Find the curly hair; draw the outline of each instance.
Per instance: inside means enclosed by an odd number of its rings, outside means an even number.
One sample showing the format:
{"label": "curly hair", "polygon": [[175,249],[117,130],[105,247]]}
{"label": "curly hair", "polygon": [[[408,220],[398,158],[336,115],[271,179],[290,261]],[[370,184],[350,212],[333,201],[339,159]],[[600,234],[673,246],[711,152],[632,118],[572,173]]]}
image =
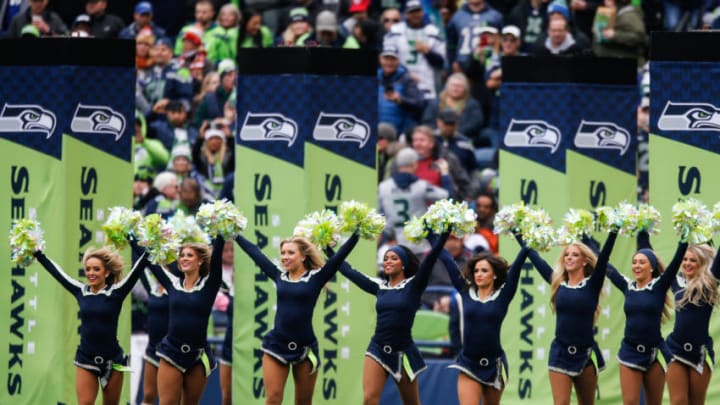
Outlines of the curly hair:
{"label": "curly hair", "polygon": [[210,260],[212,248],[206,244],[202,243],[186,243],[181,245],[179,252],[181,252],[185,249],[191,249],[197,254],[199,261],[199,273],[200,277],[204,277],[208,275],[210,270]]}

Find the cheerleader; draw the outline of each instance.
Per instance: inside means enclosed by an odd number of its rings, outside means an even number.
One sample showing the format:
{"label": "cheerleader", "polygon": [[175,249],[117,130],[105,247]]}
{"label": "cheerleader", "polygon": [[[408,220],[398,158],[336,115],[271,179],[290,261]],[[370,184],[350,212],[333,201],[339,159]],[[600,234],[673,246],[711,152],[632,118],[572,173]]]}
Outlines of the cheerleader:
{"label": "cheerleader", "polygon": [[352,250],[358,241],[358,234],[353,234],[337,253],[325,263],[320,250],[311,244],[305,237],[294,237],[280,242],[280,253],[283,270],[279,270],[275,264],[262,253],[258,247],[240,235],[235,240],[240,247],[275,284],[277,292],[277,310],[275,316],[273,329],[264,336],[262,346],[264,353],[262,362],[264,386],[266,393],[266,404],[278,404],[282,403],[285,384],[291,368],[295,386],[295,404],[311,404],[319,363],[318,346],[312,325],[312,314],[322,288],[336,273],[343,261]]}
{"label": "cheerleader", "polygon": [[671,404],[680,404],[699,405],[704,403],[714,364],[713,340],[709,334],[710,317],[714,307],[720,300],[717,289],[720,278],[720,261],[716,253],[709,245],[689,245],[682,262],[683,274],[674,281],[672,287],[675,298],[675,324],[672,332],[666,339],[672,358],[667,370],[667,382]]}
{"label": "cheerleader", "polygon": [[220,381],[222,401],[222,405],[231,405],[232,401],[232,355],[233,349],[232,345],[233,337],[233,318],[234,290],[230,284],[223,280],[220,292],[228,297],[228,302],[226,311],[227,317],[227,324],[223,341],[220,362]]}
{"label": "cheerleader", "polygon": [[607,276],[611,281],[625,296],[624,310],[626,318],[624,336],[617,356],[619,364],[623,404],[639,404],[642,390],[647,405],[658,405],[662,403],[666,366],[670,359],[670,355],[661,333],[661,323],[670,318],[670,304],[668,292],[679,269],[688,243],[679,243],[674,258],[666,268],[646,241],[648,237],[647,231],[639,234],[640,249],[632,256],[632,267],[633,279],[627,278],[610,265],[607,270]]}
{"label": "cheerleader", "polygon": [[447,270],[455,289],[459,291],[461,299],[458,303],[461,316],[460,324],[463,346],[455,364],[449,367],[459,369],[457,390],[460,405],[478,404],[489,405],[499,404],[507,379],[508,364],[507,359],[500,342],[501,327],[510,303],[516,292],[522,267],[527,257],[528,249],[523,247],[518,254],[511,268],[505,260],[488,252],[479,253],[469,261],[461,272],[451,255],[444,249],[439,258]]}
{"label": "cheerleader", "polygon": [[367,349],[363,373],[363,405],[375,405],[379,403],[387,377],[391,375],[398,388],[403,404],[419,404],[419,393],[417,375],[427,367],[412,339],[411,332],[416,312],[420,304],[422,295],[428,283],[433,266],[443,248],[450,233],[445,233],[433,241],[432,248],[421,264],[409,248],[402,245],[391,246],[383,256],[384,280],[373,279],[352,268],[346,262],[339,271],[365,292],[376,296],[376,327]]}
{"label": "cheerleader", "polygon": [[124,371],[128,371],[127,366],[127,358],[117,340],[118,319],[124,300],[131,291],[146,264],[146,253],[142,252],[126,278],[121,280],[123,261],[120,255],[106,247],[97,249],[91,248],[85,252],[82,261],[88,284],[83,284],[69,276],[54,262],[39,251],[35,252],[35,256],[41,265],[69,292],[75,297],[79,304],[80,328],[80,344],[77,349],[74,361],[76,368],[76,391],[78,404],[85,405],[94,404],[99,390],[102,389],[103,404],[118,404],[120,400]]}
{"label": "cheerleader", "polygon": [[160,360],[157,375],[158,392],[161,405],[179,404],[181,400],[183,404],[198,404],[210,374],[217,365],[207,343],[207,330],[211,309],[222,280],[222,264],[221,259],[224,241],[219,235],[212,245],[212,256],[210,247],[203,243],[186,243],[180,246],[178,261],[179,276],[175,276],[157,266],[150,266],[151,272],[168,293],[169,314],[167,335],[158,344],[156,352]]}
{"label": "cheerleader", "polygon": [[617,237],[617,232],[611,232],[598,258],[587,245],[578,242],[572,243],[564,247],[557,262],[555,271],[534,250],[530,250],[528,256],[545,281],[551,284],[551,303],[556,316],[555,336],[550,348],[549,361],[549,375],[554,404],[569,404],[573,386],[580,405],[594,404],[598,372],[604,369],[604,362],[593,336],[594,324],[599,310],[598,303],[605,276],[608,258]]}

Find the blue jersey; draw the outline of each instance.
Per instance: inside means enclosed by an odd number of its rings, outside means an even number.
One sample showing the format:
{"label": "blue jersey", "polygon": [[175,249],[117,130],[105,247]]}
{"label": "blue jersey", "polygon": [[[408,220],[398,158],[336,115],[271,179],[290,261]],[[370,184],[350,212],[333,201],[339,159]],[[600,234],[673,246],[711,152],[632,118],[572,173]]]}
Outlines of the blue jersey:
{"label": "blue jersey", "polygon": [[[614,245],[617,236],[617,232],[611,232],[599,256],[594,270],[591,275],[583,279],[579,284],[571,286],[566,282],[561,282],[555,298],[556,318],[555,339],[564,346],[573,345],[583,348],[587,348],[594,345],[593,331],[594,315],[599,302],[599,297],[604,281],[609,255]],[[530,249],[529,258],[546,282],[552,283],[553,269],[539,255],[536,251]]]}
{"label": "blue jersey", "polygon": [[662,314],[665,304],[665,297],[675,278],[682,262],[688,243],[680,243],[674,257],[664,272],[659,277],[653,278],[644,288],[638,288],[636,281],[626,277],[612,267],[608,266],[607,275],[611,281],[625,296],[624,310],[626,317],[624,339],[633,344],[640,344],[650,347],[656,347],[662,342],[661,325]]}
{"label": "blue jersey", "polygon": [[130,292],[141,274],[143,269],[147,263],[146,254],[143,253],[125,278],[116,283],[107,285],[97,293],[92,292],[91,288],[70,277],[55,263],[49,259],[41,252],[36,252],[36,256],[40,264],[68,291],[75,297],[79,305],[79,315],[81,322],[79,331],[80,335],[80,345],[77,349],[92,356],[100,356],[110,360],[123,352],[117,340],[118,319],[124,300]]}
{"label": "blue jersey", "polygon": [[364,291],[377,297],[375,306],[377,317],[373,340],[382,345],[388,345],[394,348],[404,347],[412,344],[411,331],[417,309],[420,305],[422,295],[428,283],[433,266],[444,246],[449,234],[444,234],[434,242],[431,251],[424,259],[420,265],[417,274],[404,280],[395,286],[389,286],[388,281],[369,277],[362,273],[353,269],[346,262],[340,269],[341,273]]}
{"label": "blue jersey", "polygon": [[447,44],[447,60],[450,67],[456,61],[462,65],[467,64],[471,59],[477,47],[483,27],[490,26],[500,29],[503,24],[503,19],[501,14],[486,3],[483,9],[477,13],[472,12],[466,3],[465,5],[452,16],[446,28]]}
{"label": "blue jersey", "polygon": [[190,291],[184,288],[184,275],[176,276],[162,269],[158,266],[150,266],[152,273],[167,291],[169,303],[169,315],[167,335],[169,341],[186,344],[193,348],[205,348],[207,341],[207,335],[208,323],[213,304],[222,281],[222,254],[224,239],[218,236],[213,243],[209,274],[199,279]]}
{"label": "blue jersey", "polygon": [[516,292],[522,267],[528,255],[528,249],[523,247],[518,254],[508,273],[505,283],[484,300],[479,297],[475,288],[467,284],[460,274],[460,270],[451,255],[444,250],[440,257],[448,272],[454,286],[460,293],[459,309],[462,314],[460,321],[460,328],[462,336],[462,354],[472,360],[478,360],[484,357],[499,357],[503,351],[500,340],[501,327],[508,310],[509,305]]}
{"label": "blue jersey", "polygon": [[312,317],[315,305],[323,287],[336,273],[339,267],[355,246],[358,240],[358,236],[354,234],[342,245],[337,254],[329,258],[325,265],[319,269],[308,270],[297,280],[291,280],[287,271],[282,271],[252,243],[240,235],[235,240],[240,247],[245,251],[260,269],[274,282],[277,292],[277,310],[275,316],[273,329],[268,333],[288,341],[293,341],[300,346],[307,346],[313,344],[316,340],[312,324]]}

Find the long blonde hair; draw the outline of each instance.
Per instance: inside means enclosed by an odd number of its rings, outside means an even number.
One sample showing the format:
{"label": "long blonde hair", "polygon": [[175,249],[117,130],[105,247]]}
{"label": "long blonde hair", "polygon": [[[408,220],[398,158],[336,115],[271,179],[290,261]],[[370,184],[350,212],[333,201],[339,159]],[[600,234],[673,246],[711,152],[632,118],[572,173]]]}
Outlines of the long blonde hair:
{"label": "long blonde hair", "polygon": [[107,247],[95,248],[91,247],[87,249],[82,259],[83,267],[90,258],[96,258],[102,262],[106,270],[108,270],[110,274],[106,277],[106,284],[109,285],[119,282],[122,277],[122,272],[124,265],[123,258],[115,251]]}
{"label": "long blonde hair", "polygon": [[209,165],[211,166],[218,162],[224,164],[227,151],[227,146],[226,141],[224,136],[220,148],[217,152],[214,153],[210,151],[207,145],[207,142],[204,142],[202,146],[202,152],[206,159]]}
{"label": "long blonde hair", "polygon": [[[597,263],[597,257],[590,247],[580,242],[574,242],[564,247],[556,262],[551,284],[551,305],[554,313],[556,310],[556,297],[561,283],[569,281],[568,273],[565,268],[564,263],[564,258],[570,247],[576,247],[581,253],[586,263],[583,269],[584,276],[587,277],[591,275]],[[599,313],[599,304],[595,311],[594,321],[597,320]]]}
{"label": "long blonde hair", "polygon": [[281,241],[280,246],[281,249],[285,243],[296,243],[301,254],[305,256],[305,260],[303,262],[304,267],[308,270],[321,268],[326,263],[320,250],[306,238],[297,236],[295,236]]}
{"label": "long blonde hair", "polygon": [[698,262],[698,269],[694,277],[689,279],[685,278],[687,284],[683,295],[681,299],[677,301],[677,308],[678,310],[689,304],[699,306],[705,304],[709,304],[713,306],[718,305],[720,298],[718,294],[718,283],[714,278],[710,272],[710,266],[715,256],[715,251],[706,243],[701,245],[689,245],[686,254],[691,252],[696,255]]}

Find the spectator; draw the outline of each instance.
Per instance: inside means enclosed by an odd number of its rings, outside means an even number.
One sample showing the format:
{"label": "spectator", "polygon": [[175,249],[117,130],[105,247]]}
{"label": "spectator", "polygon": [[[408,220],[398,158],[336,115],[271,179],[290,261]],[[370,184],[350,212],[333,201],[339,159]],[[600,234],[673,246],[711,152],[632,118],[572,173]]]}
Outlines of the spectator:
{"label": "spectator", "polygon": [[27,8],[14,16],[9,25],[7,35],[8,38],[17,38],[21,37],[21,32],[25,26],[30,25],[36,28],[41,37],[46,37],[64,35],[68,34],[68,29],[58,14],[47,9],[49,0],[30,0]]}
{"label": "spectator", "polygon": [[397,8],[388,8],[383,11],[381,17],[381,21],[383,28],[383,35],[388,33],[391,31],[391,27],[396,24],[400,23],[402,20],[400,12]]}
{"label": "spectator", "polygon": [[522,41],[523,44],[522,51],[527,53],[535,51],[535,45],[543,35],[544,37],[543,28],[546,24],[547,18],[547,11],[549,0],[520,0],[511,12],[509,19],[510,24],[517,26],[523,34]]}
{"label": "spectator", "polygon": [[251,47],[265,48],[272,47],[273,43],[273,36],[269,28],[262,24],[262,15],[258,12],[254,10],[244,10],[244,17],[241,21],[241,27],[239,31],[239,43],[241,48],[253,48]]}
{"label": "spectator", "polygon": [[209,31],[216,27],[216,22],[214,21],[215,13],[215,6],[211,0],[197,0],[195,4],[194,13],[195,21],[182,27],[176,39],[174,50],[174,55],[179,55],[183,53],[184,49],[184,35],[188,30],[193,29],[198,33],[199,33],[203,43],[208,45],[210,41]]}
{"label": "spectator", "polygon": [[177,209],[178,203],[178,181],[175,174],[168,171],[163,171],[154,179],[153,186],[160,193],[146,205],[143,215],[147,216],[154,213],[161,215],[164,219],[168,219],[174,214]]}
{"label": "spectator", "polygon": [[453,153],[446,149],[437,141],[432,129],[427,126],[422,125],[414,128],[412,135],[412,148],[418,153],[419,157],[415,173],[418,177],[427,181],[431,184],[442,187],[449,191],[450,197],[458,201],[462,201],[470,196],[470,182],[467,174],[460,163],[458,159]]}
{"label": "spectator", "polygon": [[191,114],[194,118],[194,114],[197,110],[201,102],[205,97],[208,94],[216,91],[220,83],[220,76],[217,71],[212,71],[204,76],[203,82],[200,89],[193,97],[191,109]]}
{"label": "spectator", "polygon": [[406,145],[406,144],[398,142],[397,132],[391,124],[380,122],[378,126],[377,157],[378,167],[378,183],[390,176],[392,167],[394,162],[394,158],[398,151]]}
{"label": "spectator", "polygon": [[202,198],[205,200],[210,200],[214,199],[213,191],[208,185],[208,181],[193,167],[191,155],[191,150],[189,145],[179,144],[172,149],[168,170],[172,171],[180,182],[187,178],[193,178],[202,187]]}
{"label": "spectator", "polygon": [[419,155],[411,148],[403,148],[398,153],[395,159],[398,171],[394,173],[389,178],[381,182],[378,187],[378,210],[386,216],[385,233],[393,231],[398,243],[408,247],[417,255],[421,255],[429,245],[425,242],[417,244],[409,242],[402,232],[405,222],[409,220],[414,216],[419,217],[426,212],[428,206],[435,201],[449,197],[447,190],[434,186],[426,181],[419,178],[415,175]]}
{"label": "spectator", "polygon": [[198,130],[188,124],[188,108],[187,104],[179,100],[170,100],[165,108],[167,120],[157,120],[151,124],[151,132],[155,138],[162,142],[165,148],[171,151],[177,145],[187,145],[188,147],[194,143],[198,137]]}
{"label": "spectator", "polygon": [[151,108],[142,112],[152,121],[161,118],[170,99],[176,99],[189,104],[193,93],[192,81],[188,70],[179,68],[172,60],[172,42],[166,38],[158,38],[155,43],[152,54],[154,63],[152,68],[138,72],[139,97]]}
{"label": "spectator", "polygon": [[[136,68],[139,70],[146,70],[151,68],[154,63],[151,53],[151,49],[156,39],[152,36],[152,32],[143,30],[138,35],[136,39]],[[84,16],[82,14],[78,17]]]}
{"label": "spectator", "polygon": [[124,22],[120,17],[106,12],[107,8],[107,0],[86,0],[85,7],[85,11],[90,17],[90,26],[89,35],[98,38],[117,38],[124,27]]}
{"label": "spectator", "polygon": [[424,111],[422,120],[423,124],[434,126],[437,120],[439,112],[448,109],[454,110],[459,116],[459,120],[456,127],[458,131],[472,140],[474,144],[479,145],[488,143],[487,141],[483,142],[481,138],[481,130],[483,126],[484,115],[480,104],[471,96],[468,79],[463,73],[454,73],[448,77],[444,88],[437,99],[430,101]]}
{"label": "spectator", "polygon": [[424,99],[415,82],[409,73],[406,67],[401,64],[399,58],[399,52],[396,46],[390,44],[380,53],[380,67],[378,71],[379,86],[378,91],[378,105],[379,121],[392,124],[398,133],[408,133],[416,123],[424,105]]}
{"label": "spectator", "polygon": [[144,116],[137,111],[134,123],[134,132],[133,145],[135,173],[145,172],[152,176],[164,169],[168,161],[168,151],[161,142],[155,139],[150,139],[146,137],[147,127]]}
{"label": "spectator", "polygon": [[569,5],[575,25],[578,31],[588,38],[592,38],[593,34],[592,32],[594,20],[597,9],[597,7],[603,4],[603,0],[572,0]]}
{"label": "spectator", "polygon": [[19,13],[26,9],[28,5],[29,0],[8,1],[2,0],[0,3],[0,38],[4,37],[12,19]]}
{"label": "spectator", "polygon": [[465,245],[471,250],[477,253],[483,250],[489,250],[495,254],[499,253],[498,237],[494,232],[494,219],[498,209],[498,203],[496,198],[493,194],[481,191],[475,199],[475,209],[477,216],[477,223],[475,233],[468,236],[465,241]]}
{"label": "spectator", "polygon": [[239,27],[241,20],[241,14],[236,5],[228,3],[223,6],[218,14],[217,23],[214,27],[207,31],[205,36],[208,52],[207,57],[213,64],[217,64],[223,59],[237,60],[237,52],[239,31]]}
{"label": "spectator", "polygon": [[366,19],[355,24],[351,35],[348,37],[343,45],[343,48],[350,49],[359,49],[376,50],[379,44],[378,37],[379,32],[378,25],[374,20]]}
{"label": "spectator", "polygon": [[307,46],[319,46],[326,47],[341,48],[345,42],[345,39],[340,32],[335,14],[332,11],[324,10],[317,14],[315,25],[315,30],[307,38],[303,44]]}
{"label": "spectator", "polygon": [[466,172],[469,178],[474,178],[478,169],[473,146],[471,140],[456,130],[459,117],[455,110],[449,108],[440,112],[436,121],[438,138],[443,148],[450,151],[455,155]]}
{"label": "spectator", "polygon": [[597,56],[606,57],[623,57],[636,59],[640,68],[644,63],[644,52],[646,41],[646,36],[644,23],[642,13],[636,6],[632,5],[631,0],[614,0],[617,7],[614,26],[603,29],[600,36],[594,46],[594,51]]}
{"label": "spectator", "polygon": [[480,39],[480,29],[486,26],[501,27],[503,23],[503,18],[501,14],[490,6],[486,4],[484,0],[467,0],[460,10],[454,14],[446,28],[447,46],[447,60],[452,72],[462,72],[462,66],[467,65],[472,57],[472,53]]}
{"label": "spectator", "polygon": [[350,5],[348,10],[350,17],[345,20],[341,25],[341,32],[345,35],[349,37],[353,30],[356,24],[360,22],[368,19],[368,9],[370,5],[370,0],[350,0]]}
{"label": "spectator", "polygon": [[445,60],[445,44],[440,36],[440,32],[436,26],[425,21],[425,16],[420,0],[409,0],[406,4],[405,14],[406,22],[400,22],[392,25],[390,32],[385,37],[385,42],[392,44],[398,48],[400,59],[416,81],[418,87],[426,100],[436,99],[436,85],[435,80],[436,70],[443,69]]}
{"label": "spectator", "polygon": [[177,56],[176,61],[180,67],[188,70],[192,78],[194,92],[201,87],[204,76],[212,70],[212,65],[207,58],[207,52],[202,37],[202,33],[199,29],[191,27],[184,32],[182,38],[182,52]]}
{"label": "spectator", "polygon": [[203,198],[203,195],[201,186],[195,178],[187,177],[182,180],[179,189],[179,200],[177,210],[182,212],[187,215],[196,215],[201,204],[211,201]]}
{"label": "spectator", "polygon": [[440,19],[442,31],[445,32],[445,30],[450,21],[458,9],[457,1],[451,0],[440,0],[438,8],[439,9]]}
{"label": "spectator", "polygon": [[[86,14],[79,14],[74,20],[71,27],[70,37],[89,37],[93,36],[90,31],[91,31],[91,17]],[[149,47],[148,49],[148,55],[149,53]],[[136,52],[137,55],[137,49]]]}
{"label": "spectator", "polygon": [[202,129],[204,120],[208,122],[216,118],[223,117],[224,113],[223,111],[224,107],[235,87],[236,71],[235,63],[231,60],[227,59],[220,62],[218,66],[218,73],[220,76],[220,84],[214,92],[207,93],[200,103],[194,117],[194,126]]}
{"label": "spectator", "polygon": [[234,137],[224,119],[217,119],[212,124],[201,127],[199,140],[193,144],[192,155],[194,165],[198,172],[207,179],[207,186],[212,192],[215,197],[219,194],[223,186],[226,175],[234,172],[235,167],[234,152],[235,146]]}
{"label": "spectator", "polygon": [[303,6],[291,9],[289,15],[290,21],[288,25],[276,42],[280,46],[302,46],[307,38],[311,34],[312,28],[309,22],[309,17],[308,12]]}
{"label": "spectator", "polygon": [[133,191],[133,209],[138,211],[143,212],[148,202],[155,198],[159,193],[158,189],[152,188],[153,178],[148,171],[143,171],[139,172],[136,172],[134,176]]}
{"label": "spectator", "polygon": [[583,52],[583,48],[576,42],[571,32],[569,32],[567,20],[559,18],[550,20],[546,37],[541,45],[536,49],[536,54],[541,55],[549,55],[570,56],[577,55]]}
{"label": "spectator", "polygon": [[134,9],[133,18],[133,23],[123,29],[119,34],[119,38],[124,39],[135,39],[138,33],[144,28],[148,28],[153,34],[154,38],[159,38],[166,37],[166,31],[161,27],[157,25],[153,22],[153,8],[151,3],[147,1],[142,1],[137,3]]}
{"label": "spectator", "polygon": [[[667,31],[688,31],[696,29],[700,26],[702,12],[704,4],[708,0],[663,0],[664,12],[664,29]],[[626,5],[621,5],[622,1],[616,1],[619,16],[620,9]]]}
{"label": "spectator", "polygon": [[[590,40],[580,31],[573,26],[570,11],[564,4],[558,2],[554,2],[547,7],[548,22],[546,34],[540,37],[535,43],[536,53],[543,54],[548,54],[547,50],[550,50],[550,54],[573,55],[589,52],[591,48]],[[557,43],[561,45],[548,46],[548,44],[553,43],[560,40],[562,38],[573,45],[566,45],[572,49],[565,50],[564,46],[562,42]],[[564,26],[568,35],[562,35],[562,26]],[[556,23],[552,23],[559,20],[565,24]],[[551,34],[556,36],[550,40]],[[552,34],[550,29],[551,25],[553,28]]]}

